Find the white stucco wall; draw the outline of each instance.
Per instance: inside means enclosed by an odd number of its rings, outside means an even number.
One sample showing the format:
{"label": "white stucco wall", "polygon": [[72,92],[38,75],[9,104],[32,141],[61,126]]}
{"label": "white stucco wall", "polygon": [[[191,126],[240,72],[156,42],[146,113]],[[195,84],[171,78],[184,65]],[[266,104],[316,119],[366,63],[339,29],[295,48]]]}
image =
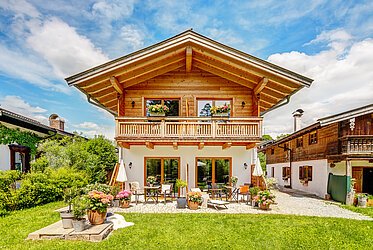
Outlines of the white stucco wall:
{"label": "white stucco wall", "polygon": [[[321,160],[317,160],[294,162],[292,164],[292,171],[291,176],[292,180],[292,188],[314,194],[318,196],[323,198],[327,192],[328,172],[327,159],[323,159]],[[277,179],[279,185],[283,186],[285,185],[289,185],[291,181],[285,182],[287,181],[282,180],[282,167],[289,167],[289,163],[280,163],[276,164],[267,164],[268,175],[266,176],[270,177],[271,175],[272,167],[274,167],[275,174],[275,178]],[[312,181],[308,181],[308,185],[304,185],[300,182],[299,177],[299,167],[304,165],[312,166]]]}
{"label": "white stucco wall", "polygon": [[0,170],[10,170],[10,151],[8,145],[0,145]]}
{"label": "white stucco wall", "polygon": [[[155,146],[154,149],[149,149],[144,146],[131,146],[131,149],[121,149],[126,169],[127,176],[129,181],[138,181],[140,185],[144,185],[144,157],[180,157],[180,175],[182,179],[186,180],[186,165],[189,165],[188,174],[189,186],[190,188],[195,186],[195,169],[196,171],[195,160],[196,157],[232,157],[232,175],[238,177],[238,185],[242,184],[246,182],[251,182],[250,175],[250,166],[253,161],[254,149],[248,150],[242,146],[234,146],[223,151],[221,147],[213,146],[205,146],[202,150],[198,150],[197,146],[179,146],[177,151],[171,146]],[[244,168],[244,163],[247,163],[248,166],[246,170]],[[130,170],[129,165],[132,161],[132,167]]]}

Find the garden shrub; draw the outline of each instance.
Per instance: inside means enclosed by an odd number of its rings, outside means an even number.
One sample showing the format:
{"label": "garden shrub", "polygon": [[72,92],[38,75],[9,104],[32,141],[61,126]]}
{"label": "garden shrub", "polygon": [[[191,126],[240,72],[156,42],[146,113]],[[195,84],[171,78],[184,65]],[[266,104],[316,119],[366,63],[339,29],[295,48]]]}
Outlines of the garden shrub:
{"label": "garden shrub", "polygon": [[46,156],[42,156],[40,157],[30,164],[31,166],[31,172],[39,172],[43,173],[48,167],[49,166],[49,162]]}

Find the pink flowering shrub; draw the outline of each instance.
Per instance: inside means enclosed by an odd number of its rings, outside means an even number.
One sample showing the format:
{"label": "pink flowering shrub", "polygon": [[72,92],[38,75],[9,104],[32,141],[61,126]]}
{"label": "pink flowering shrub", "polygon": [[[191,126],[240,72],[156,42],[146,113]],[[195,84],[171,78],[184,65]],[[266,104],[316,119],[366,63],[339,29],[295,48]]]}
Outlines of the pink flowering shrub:
{"label": "pink flowering shrub", "polygon": [[131,199],[132,192],[127,190],[122,190],[124,191],[120,191],[116,196],[116,198],[121,200],[130,201]]}
{"label": "pink flowering shrub", "polygon": [[268,190],[265,190],[260,192],[259,191],[258,195],[252,199],[260,205],[262,205],[261,204],[265,206],[268,205],[273,204],[275,200],[275,196]]}
{"label": "pink flowering shrub", "polygon": [[91,210],[95,210],[101,212],[105,212],[110,203],[113,199],[114,198],[112,195],[103,193],[103,192],[95,190],[88,192],[88,196],[87,198],[89,202],[88,209]]}

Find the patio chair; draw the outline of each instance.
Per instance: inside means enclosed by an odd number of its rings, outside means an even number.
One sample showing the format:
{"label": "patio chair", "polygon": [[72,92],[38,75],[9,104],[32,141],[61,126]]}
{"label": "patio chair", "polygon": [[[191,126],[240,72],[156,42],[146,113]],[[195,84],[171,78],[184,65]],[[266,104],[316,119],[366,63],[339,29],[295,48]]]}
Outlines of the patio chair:
{"label": "patio chair", "polygon": [[135,201],[137,206],[139,200],[139,196],[143,195],[144,197],[145,193],[144,190],[140,189],[140,185],[139,182],[129,182],[130,190],[133,194],[135,197]]}
{"label": "patio chair", "polygon": [[168,196],[172,202],[173,194],[173,185],[172,183],[170,184],[162,184],[161,187],[161,195],[163,196],[164,200],[164,204],[166,204],[167,198]]}
{"label": "patio chair", "polygon": [[240,186],[238,194],[238,198],[241,194],[241,201],[244,201],[244,197],[246,196],[246,203],[248,202],[249,188],[249,186],[245,185],[244,186]]}
{"label": "patio chair", "polygon": [[218,184],[214,183],[212,183],[212,185],[211,189],[208,190],[209,194],[210,192],[211,198],[215,198],[215,196],[219,197],[221,201],[222,199],[222,188],[219,188]]}

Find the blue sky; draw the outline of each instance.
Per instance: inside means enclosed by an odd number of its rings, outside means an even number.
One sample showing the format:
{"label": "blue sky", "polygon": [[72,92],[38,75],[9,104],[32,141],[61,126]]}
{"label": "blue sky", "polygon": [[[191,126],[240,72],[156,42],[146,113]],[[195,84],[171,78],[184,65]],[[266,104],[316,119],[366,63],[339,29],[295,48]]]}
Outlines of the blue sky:
{"label": "blue sky", "polygon": [[284,132],[291,132],[291,112],[298,108],[305,109],[304,126],[323,116],[368,104],[373,102],[373,1],[273,1],[269,0],[255,1],[168,1],[164,0],[152,1],[138,1],[134,0],[118,1],[36,1],[19,0],[13,1],[1,0],[0,8],[0,103],[3,107],[45,122],[50,113],[57,113],[67,121],[67,130],[72,131],[76,130],[90,136],[100,132],[109,137],[113,137],[114,125],[112,116],[89,104],[76,89],[67,87],[64,78],[78,72],[161,41],[191,28],[204,35],[240,50],[313,78],[315,82],[310,89],[305,89],[294,96],[290,104],[265,116],[265,132],[274,135]]}

